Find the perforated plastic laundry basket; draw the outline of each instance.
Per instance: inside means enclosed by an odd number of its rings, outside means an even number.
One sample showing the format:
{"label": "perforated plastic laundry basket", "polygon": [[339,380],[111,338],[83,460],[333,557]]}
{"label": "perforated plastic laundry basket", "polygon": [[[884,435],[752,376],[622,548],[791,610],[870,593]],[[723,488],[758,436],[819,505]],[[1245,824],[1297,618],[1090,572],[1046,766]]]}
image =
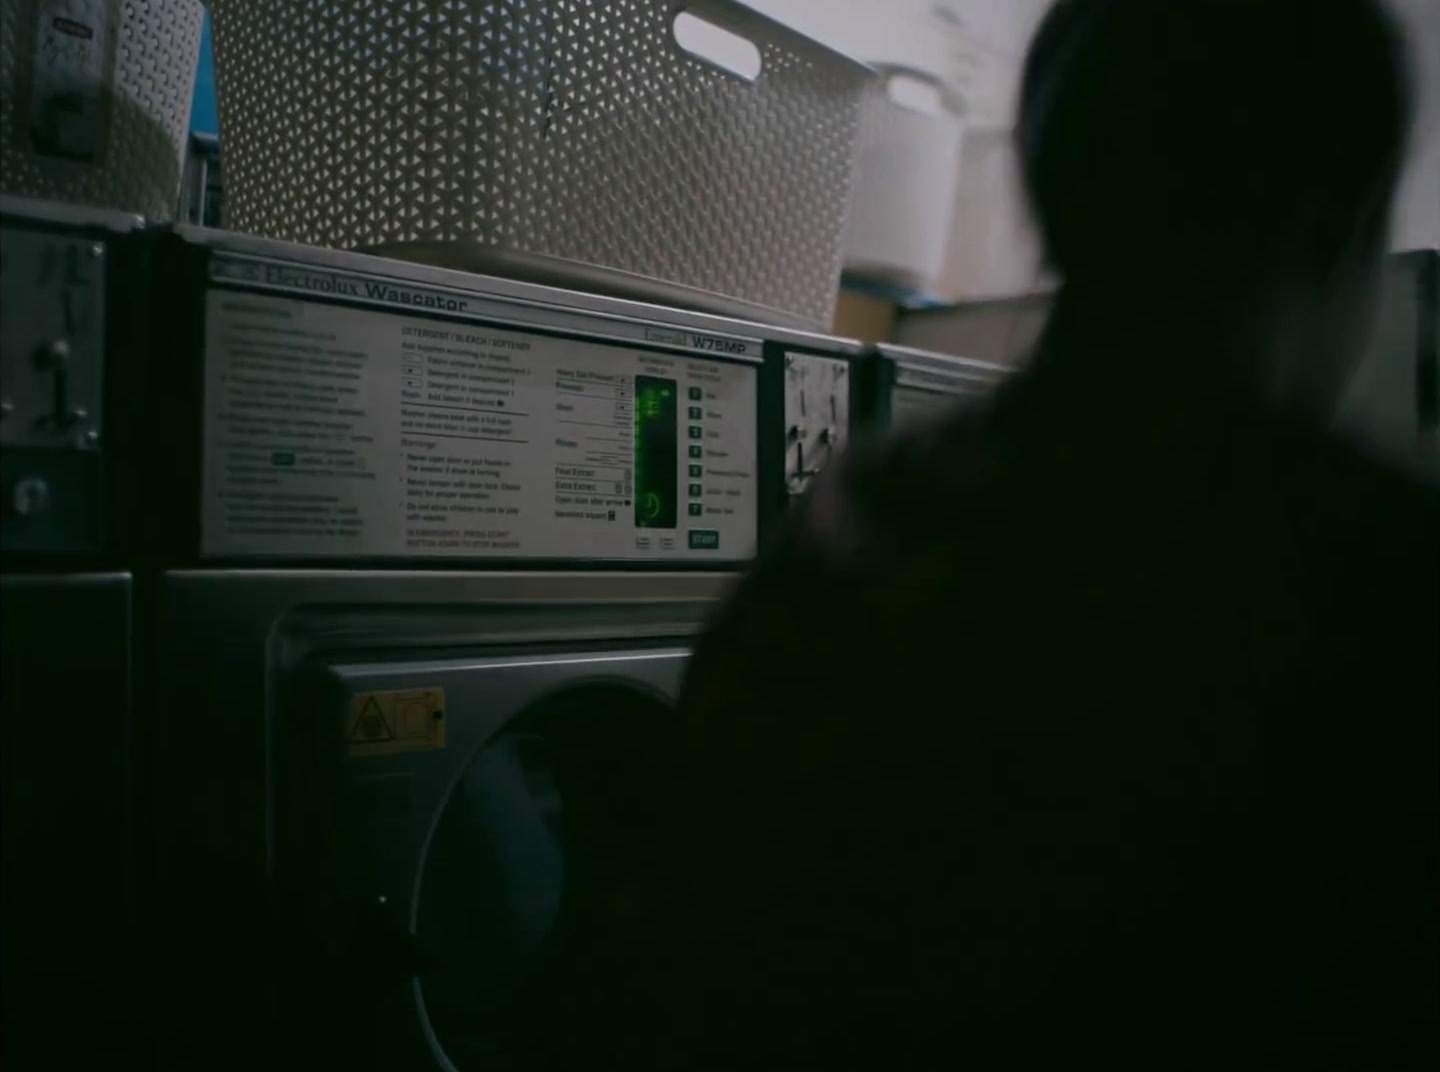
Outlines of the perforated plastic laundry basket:
{"label": "perforated plastic laundry basket", "polygon": [[[225,226],[238,230],[329,247],[372,248],[483,269],[498,262],[552,268],[559,277],[629,279],[653,297],[719,298],[776,321],[828,327],[841,265],[841,235],[852,176],[859,111],[870,70],[729,0],[216,0],[212,3],[225,190]],[[698,58],[677,41],[673,24],[681,11],[739,35],[758,49],[760,72],[748,79]]]}
{"label": "perforated plastic laundry basket", "polygon": [[200,0],[3,0],[0,4],[0,192],[121,209],[161,219],[172,217],[177,205],[203,18]]}

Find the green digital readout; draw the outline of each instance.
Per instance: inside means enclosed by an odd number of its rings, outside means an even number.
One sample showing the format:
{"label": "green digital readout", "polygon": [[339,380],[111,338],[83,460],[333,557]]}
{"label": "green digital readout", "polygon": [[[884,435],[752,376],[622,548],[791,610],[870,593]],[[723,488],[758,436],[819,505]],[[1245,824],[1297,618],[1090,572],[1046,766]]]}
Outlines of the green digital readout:
{"label": "green digital readout", "polygon": [[674,380],[638,374],[635,381],[634,418],[634,497],[635,525],[640,528],[674,529],[677,524],[678,502],[678,384]]}

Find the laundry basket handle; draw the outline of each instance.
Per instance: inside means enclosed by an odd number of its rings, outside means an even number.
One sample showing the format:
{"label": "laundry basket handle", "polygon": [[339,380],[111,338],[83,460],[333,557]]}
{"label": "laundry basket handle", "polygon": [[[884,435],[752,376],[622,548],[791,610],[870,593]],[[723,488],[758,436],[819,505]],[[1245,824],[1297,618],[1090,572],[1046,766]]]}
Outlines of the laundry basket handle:
{"label": "laundry basket handle", "polygon": [[754,83],[762,74],[764,67],[762,51],[756,42],[754,27],[746,17],[755,14],[726,0],[680,0],[666,7],[667,33],[678,50],[688,59],[702,63],[741,82]]}

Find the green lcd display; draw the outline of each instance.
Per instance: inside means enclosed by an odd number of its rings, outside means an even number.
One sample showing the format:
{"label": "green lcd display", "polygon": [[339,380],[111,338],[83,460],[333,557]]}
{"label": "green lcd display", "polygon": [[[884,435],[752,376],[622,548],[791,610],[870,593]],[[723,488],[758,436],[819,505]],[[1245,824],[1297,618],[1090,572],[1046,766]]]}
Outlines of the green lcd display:
{"label": "green lcd display", "polygon": [[634,490],[635,525],[640,528],[674,529],[677,524],[678,492],[678,385],[676,380],[640,375],[635,379]]}

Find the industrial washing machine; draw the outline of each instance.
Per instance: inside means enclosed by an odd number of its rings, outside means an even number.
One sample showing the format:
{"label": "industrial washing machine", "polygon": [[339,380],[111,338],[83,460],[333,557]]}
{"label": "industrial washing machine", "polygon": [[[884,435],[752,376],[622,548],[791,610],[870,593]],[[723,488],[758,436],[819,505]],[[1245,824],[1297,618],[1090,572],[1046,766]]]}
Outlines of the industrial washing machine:
{"label": "industrial washing machine", "polygon": [[130,515],[153,678],[149,741],[160,846],[150,911],[165,940],[173,1067],[524,1069],[604,1064],[645,1018],[627,997],[655,903],[656,794],[678,731],[672,710],[695,634],[770,526],[849,434],[858,344],[532,285],[180,227],[153,240],[152,362],[138,379],[154,414],[132,449],[137,505]]}
{"label": "industrial washing machine", "polygon": [[935,417],[966,399],[982,400],[994,391],[1014,370],[987,362],[892,344],[879,344],[874,347],[862,368],[862,407],[868,418],[879,429],[902,430]]}
{"label": "industrial washing machine", "polygon": [[126,311],[130,304],[123,249],[142,225],[133,215],[0,196],[0,525],[0,1012],[0,1065],[17,1070],[53,1067],[60,1049],[78,1066],[141,1069],[133,1003],[137,941],[135,804],[132,771],[131,617],[132,577],[111,547],[106,367],[125,358]]}
{"label": "industrial washing machine", "polygon": [[[597,1033],[592,1009],[616,996],[634,947],[616,948],[626,913],[641,917],[652,908],[656,789],[677,730],[671,711],[693,637],[729,580],[707,573],[176,570],[159,581],[164,741],[158,746],[164,796],[182,805],[169,819],[159,915],[177,941],[172,1010],[183,1023],[174,1066],[430,1069],[571,1067],[576,1033]],[[603,1065],[607,1048],[597,1036],[593,1057]]]}

